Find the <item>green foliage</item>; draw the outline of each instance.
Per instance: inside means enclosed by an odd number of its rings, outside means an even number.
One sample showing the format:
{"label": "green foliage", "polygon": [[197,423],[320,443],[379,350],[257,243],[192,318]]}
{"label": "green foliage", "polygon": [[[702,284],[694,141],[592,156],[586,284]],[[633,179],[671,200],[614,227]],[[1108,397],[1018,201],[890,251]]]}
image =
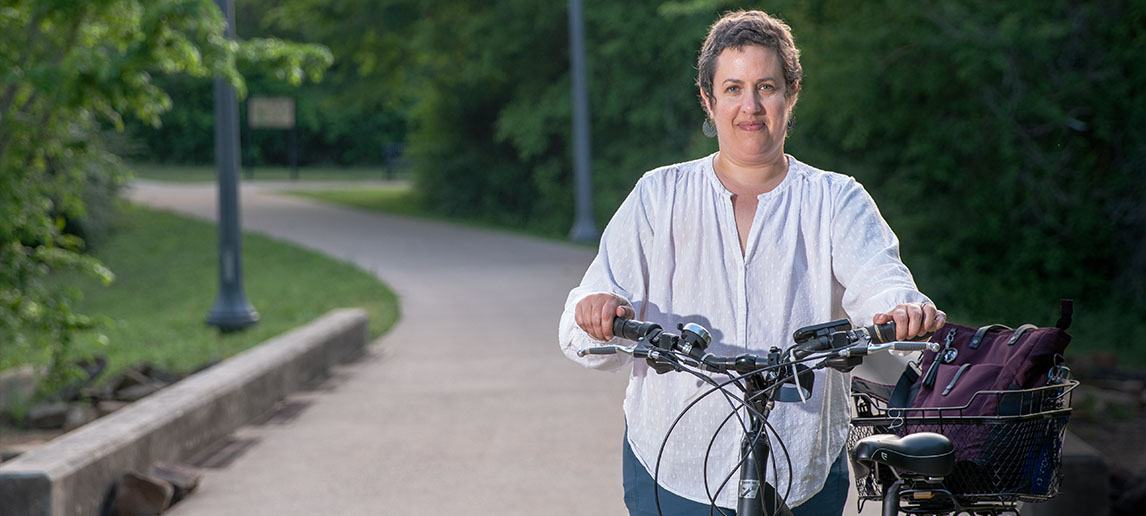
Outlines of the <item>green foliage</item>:
{"label": "green foliage", "polygon": [[[281,38],[319,42],[339,57],[324,74],[322,83],[293,86],[282,81],[284,74],[239,60],[237,66],[246,79],[249,95],[295,97],[299,162],[304,165],[389,165],[405,140],[405,121],[400,94],[395,85],[402,82],[393,54],[403,46],[395,33],[387,32],[393,24],[391,11],[385,6],[362,0],[335,2],[247,0],[239,3],[236,15],[239,37]],[[180,93],[171,110],[163,116],[161,125],[129,124],[128,134],[140,144],[141,152],[135,156],[142,161],[185,164],[208,164],[213,149],[212,128],[211,81],[197,77],[174,77],[165,80],[164,88]],[[246,126],[246,103],[240,107],[244,163],[256,166],[288,164],[288,135],[281,129],[251,129]],[[267,49],[266,45],[252,46],[252,50]]]}
{"label": "green foliage", "polygon": [[[696,157],[716,149],[699,131],[702,116],[693,86],[696,52],[708,27],[725,9],[761,7],[791,23],[807,72],[787,150],[815,166],[856,176],[868,187],[903,243],[903,254],[921,286],[962,322],[1050,322],[1059,296],[1078,300],[1080,341],[1113,339],[1115,327],[1146,327],[1146,322],[1146,157],[1146,68],[1139,64],[1146,52],[1146,4],[1137,0],[977,2],[778,0],[749,6],[724,0],[585,0],[596,216],[603,225],[640,174],[656,166]],[[345,147],[344,160],[368,155],[380,133],[405,138],[424,208],[437,213],[553,233],[568,231],[573,213],[566,3],[517,0],[499,2],[404,0],[292,0],[272,2],[252,2],[248,16],[260,30],[324,43],[339,57],[326,84],[339,90],[314,91],[314,132],[329,127],[337,136],[322,141]],[[393,121],[393,132],[363,123],[365,112]]]}
{"label": "green foliage", "polygon": [[[570,192],[569,139],[570,117],[566,4],[520,0],[494,3],[458,1],[443,9],[440,3],[415,0],[390,0],[382,2],[342,2],[337,7],[310,1],[285,2],[268,15],[277,25],[313,32],[340,57],[342,69],[356,72],[359,83],[377,87],[362,97],[391,99],[406,115],[409,126],[408,151],[426,207],[436,212],[559,234],[570,227],[573,200]],[[588,23],[593,118],[594,162],[598,219],[606,219],[641,172],[666,162],[685,159],[712,146],[694,130],[701,122],[689,73],[698,42],[716,10],[660,16],[660,2],[590,2],[584,7]]]}
{"label": "green foliage", "polygon": [[1114,309],[1131,325],[1146,306],[1146,177],[1142,175],[1146,161],[1146,101],[1134,93],[1146,84],[1146,74],[1139,62],[1146,51],[1146,34],[1140,30],[1146,10],[1141,2],[1014,2],[969,6],[957,3],[878,2],[861,4],[825,1],[793,4],[787,12],[801,45],[809,80],[797,111],[797,128],[788,147],[816,163],[855,174],[868,186],[904,241],[904,255],[930,293],[946,306],[956,307],[972,319],[1050,321],[1057,297],[1078,298],[1082,315]]}
{"label": "green foliage", "polygon": [[98,261],[85,254],[85,237],[92,240],[108,213],[124,172],[117,156],[110,151],[104,128],[122,129],[127,118],[157,124],[160,114],[171,107],[171,97],[155,82],[154,75],[179,73],[202,77],[222,76],[241,89],[244,84],[235,66],[236,60],[262,63],[293,81],[321,70],[330,60],[329,53],[320,47],[261,41],[241,45],[223,38],[224,20],[212,0],[99,0],[84,2],[17,0],[0,7],[0,319],[0,356],[19,349],[48,350],[55,380],[61,380],[69,374],[65,367],[75,332],[92,327],[92,319],[74,312],[75,290],[51,285],[45,279],[56,271],[78,271],[108,283],[114,275]]}
{"label": "green foliage", "polygon": [[[1080,339],[1109,347],[1121,328],[1146,326],[1146,253],[1146,99],[1134,93],[1146,86],[1144,8],[1141,2],[1030,1],[977,5],[890,0],[862,3],[823,0],[812,2],[770,2],[765,8],[793,25],[807,75],[788,149],[796,156],[819,167],[855,175],[868,186],[903,242],[903,253],[922,287],[962,322],[1052,323],[1059,296],[1078,300]],[[432,211],[550,230],[564,230],[572,224],[569,89],[564,3],[541,6],[526,2],[500,2],[495,5],[455,2],[459,8],[424,12],[407,39],[417,59],[407,61],[407,72],[420,99],[411,113],[411,146],[420,191]],[[605,221],[640,174],[652,167],[698,156],[714,148],[699,132],[701,117],[693,84],[696,53],[707,27],[721,11],[738,6],[719,1],[617,3],[588,0],[585,7],[594,149],[594,181],[598,221]]]}

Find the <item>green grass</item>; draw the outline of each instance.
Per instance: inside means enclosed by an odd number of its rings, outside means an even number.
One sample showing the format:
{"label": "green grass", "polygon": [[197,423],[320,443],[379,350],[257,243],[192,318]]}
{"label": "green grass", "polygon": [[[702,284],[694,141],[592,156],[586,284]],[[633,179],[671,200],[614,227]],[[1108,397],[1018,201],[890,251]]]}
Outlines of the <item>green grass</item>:
{"label": "green grass", "polygon": [[[372,275],[356,267],[280,241],[253,234],[244,235],[242,245],[245,290],[249,300],[262,317],[259,323],[240,333],[222,334],[204,322],[217,294],[217,235],[213,225],[164,212],[129,205],[116,232],[94,252],[117,275],[114,284],[105,287],[90,279],[65,276],[56,279],[62,287],[78,283],[84,296],[76,310],[103,320],[106,343],[94,333],[83,336],[76,344],[77,355],[105,354],[109,360],[108,374],[140,362],[150,362],[173,371],[190,372],[210,362],[220,360],[313,320],[332,309],[342,307],[363,307],[369,314],[370,335],[378,336],[393,325],[400,314],[396,295]],[[14,361],[36,364],[47,363],[44,356],[28,352]]]}
{"label": "green grass", "polygon": [[[391,186],[365,187],[350,189],[340,189],[318,190],[314,189],[286,191],[286,194],[309,198],[316,201],[345,206],[356,209],[443,221],[468,226],[538,237],[549,240],[567,241],[565,234],[519,225],[512,225],[492,220],[457,217],[451,217],[426,209],[414,188],[407,186]],[[589,247],[596,247],[597,243],[588,243]]]}
{"label": "green grass", "polygon": [[[212,165],[175,165],[144,163],[135,163],[130,166],[136,177],[151,180],[175,182],[207,182],[216,180],[216,168]],[[396,173],[393,178],[384,167],[353,167],[309,166],[299,168],[298,177],[299,181],[357,181],[402,178],[404,174]],[[290,167],[255,167],[241,170],[241,177],[245,180],[263,181],[292,179]]]}
{"label": "green grass", "polygon": [[[453,217],[433,212],[426,208],[421,201],[416,190],[409,186],[396,186],[392,187],[382,186],[375,187],[371,186],[352,189],[308,190],[287,191],[288,194],[353,208],[376,212],[432,219],[487,229],[510,232],[554,240],[567,241],[566,235],[562,233],[550,232],[528,227],[524,224],[516,225],[478,218]],[[586,245],[597,246],[593,243]]]}
{"label": "green grass", "polygon": [[415,191],[408,187],[396,187],[392,188],[376,187],[367,188],[305,191],[290,191],[289,194],[313,199],[324,202],[370,211],[402,215],[442,219],[446,218],[431,213],[424,209]]}
{"label": "green grass", "polygon": [[[292,195],[363,210],[446,221],[486,229],[506,231],[554,240],[567,240],[564,232],[547,231],[528,227],[523,220],[517,225],[510,221],[463,217],[453,217],[433,212],[426,208],[414,189],[407,185],[395,186],[366,186],[354,188],[338,188],[326,190],[302,190],[286,192]],[[206,165],[177,165],[146,163],[135,163],[130,166],[136,177],[151,180],[174,182],[204,182],[216,180],[215,167]],[[309,167],[300,169],[299,181],[361,181],[391,179],[383,167],[359,167],[351,168],[324,167]],[[283,167],[255,168],[253,181],[290,180],[290,169]],[[407,179],[406,174],[400,172],[395,175],[399,179]],[[243,180],[252,180],[245,170],[242,174]]]}

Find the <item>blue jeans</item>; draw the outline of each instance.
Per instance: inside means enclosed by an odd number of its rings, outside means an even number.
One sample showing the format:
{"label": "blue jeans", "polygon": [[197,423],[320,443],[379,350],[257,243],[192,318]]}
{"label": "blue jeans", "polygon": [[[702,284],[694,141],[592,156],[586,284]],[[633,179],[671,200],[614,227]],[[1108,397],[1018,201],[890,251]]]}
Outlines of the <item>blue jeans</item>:
{"label": "blue jeans", "polygon": [[[623,474],[624,500],[630,516],[658,516],[654,488],[654,479],[636,457],[630,446],[626,436],[623,448]],[[846,447],[841,452],[831,467],[824,488],[810,499],[799,506],[792,508],[793,516],[833,516],[842,515],[849,489],[849,475],[845,457]],[[708,516],[712,514],[721,515],[720,511],[710,512],[710,506],[680,497],[662,488],[659,493],[660,506],[664,516]],[[722,509],[725,516],[735,516],[734,509]]]}

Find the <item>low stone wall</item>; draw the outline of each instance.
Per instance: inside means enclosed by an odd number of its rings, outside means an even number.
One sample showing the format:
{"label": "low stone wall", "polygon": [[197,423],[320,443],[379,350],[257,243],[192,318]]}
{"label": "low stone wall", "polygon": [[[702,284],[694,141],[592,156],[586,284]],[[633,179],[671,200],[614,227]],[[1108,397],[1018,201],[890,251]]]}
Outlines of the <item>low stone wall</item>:
{"label": "low stone wall", "polygon": [[333,366],[360,354],[368,338],[366,313],[360,309],[335,310],[314,322],[269,341],[177,383],[134,404],[65,435],[0,466],[0,514],[30,516],[95,515],[113,482],[128,470],[145,471],[155,461],[179,461],[271,409],[276,402]]}

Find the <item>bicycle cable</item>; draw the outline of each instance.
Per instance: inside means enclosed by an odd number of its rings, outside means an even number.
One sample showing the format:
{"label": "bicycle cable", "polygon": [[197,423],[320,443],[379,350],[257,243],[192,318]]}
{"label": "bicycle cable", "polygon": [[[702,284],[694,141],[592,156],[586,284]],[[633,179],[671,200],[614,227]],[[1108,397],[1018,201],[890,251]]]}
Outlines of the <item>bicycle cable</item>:
{"label": "bicycle cable", "polygon": [[[737,410],[742,407],[755,413],[764,423],[765,427],[755,434],[749,446],[755,446],[761,434],[770,439],[767,435],[767,430],[771,430],[772,434],[776,436],[776,441],[785,457],[788,474],[788,481],[785,494],[781,499],[782,503],[786,505],[791,493],[794,471],[790,455],[783,440],[774,426],[756,410],[742,401],[742,405]],[[742,457],[717,488],[717,497],[739,469],[743,467],[746,457]],[[777,479],[780,479],[775,461],[776,453],[770,454],[773,470],[777,472]],[[760,478],[765,479],[764,472],[758,469],[757,473]],[[710,443],[710,448],[705,453],[710,453],[711,447],[715,440],[715,433]]]}
{"label": "bicycle cable", "polygon": [[[794,473],[794,469],[791,462],[791,458],[783,441],[774,427],[770,422],[764,421],[765,427],[752,436],[751,446],[755,446],[761,435],[768,439],[767,430],[771,430],[776,437],[776,441],[785,456],[789,482],[781,501],[785,504],[790,495],[791,487],[791,478]],[[714,504],[715,497],[725,488],[739,469],[743,467],[746,457],[742,457],[725,477],[718,487],[715,495],[709,494],[710,504]],[[717,434],[715,432],[710,442],[709,447],[706,451],[706,463]],[[769,455],[772,462],[773,471],[778,471],[775,459],[776,454],[774,453]],[[757,469],[757,475],[761,478],[765,478],[764,471]],[[706,492],[708,489],[707,482],[707,465],[705,472]],[[751,409],[746,405],[743,404],[735,410],[742,408]],[[731,419],[732,413],[725,420]],[[716,432],[720,432],[720,426]]]}
{"label": "bicycle cable", "polygon": [[[659,448],[654,473],[654,498],[659,516],[664,516],[660,504],[659,468],[668,441],[676,427],[686,414],[701,401],[717,391],[721,391],[733,410],[717,428],[706,452],[704,471],[706,493],[710,500],[710,514],[712,506],[721,511],[722,516],[727,516],[723,509],[715,505],[714,501],[734,475],[743,466],[746,456],[742,458],[719,486],[715,494],[711,493],[707,479],[707,465],[709,456],[716,437],[731,418],[736,415],[747,436],[748,431],[747,426],[739,415],[740,408],[744,408],[749,414],[758,417],[765,426],[753,435],[750,445],[754,447],[763,433],[765,439],[772,439],[766,434],[771,431],[784,454],[788,473],[788,480],[785,494],[780,500],[785,505],[792,490],[794,470],[789,452],[778,432],[762,413],[750,405],[748,401],[728,392],[725,388],[729,385],[735,385],[742,391],[747,392],[741,383],[744,378],[772,370],[792,367],[796,373],[779,379],[768,391],[777,389],[789,378],[798,377],[799,371],[795,369],[794,365],[824,358],[818,355],[787,361],[780,364],[762,366],[736,377],[728,370],[722,371],[731,378],[720,383],[708,376],[689,368],[703,365],[703,361],[699,361],[675,350],[662,349],[664,360],[679,372],[686,372],[714,386],[686,406],[671,424]],[[770,457],[773,469],[779,478],[774,452]],[[766,477],[759,469],[757,473],[761,479]],[[687,359],[688,368],[682,363],[681,358]],[[739,402],[739,407],[734,401]]]}
{"label": "bicycle cable", "polygon": [[[718,391],[722,392],[726,399],[730,398],[740,402],[741,406],[746,406],[741,398],[724,390],[727,385],[738,382],[739,377],[733,377],[726,381],[718,384],[714,379],[698,372],[687,369],[681,369],[711,383],[714,387],[710,389],[684,407],[668,429],[659,449],[654,470],[654,499],[659,516],[663,516],[660,504],[659,489],[659,472],[661,460],[668,441],[675,428],[687,413],[698,403],[710,395]],[[730,402],[734,409],[734,413],[738,413],[738,407]],[[747,427],[741,418],[742,426],[747,434]]]}
{"label": "bicycle cable", "polygon": [[[685,406],[670,426],[660,446],[654,471],[654,497],[659,515],[663,516],[659,494],[659,467],[668,441],[676,427],[686,414],[701,401],[717,391],[721,391],[727,398],[731,398],[739,402],[739,406],[734,406],[732,414],[718,427],[717,433],[732,416],[739,413],[739,409],[743,408],[763,421],[765,428],[752,437],[751,445],[755,446],[762,433],[768,439],[767,431],[771,430],[785,456],[789,480],[785,494],[781,501],[785,504],[790,495],[794,470],[788,450],[774,427],[763,414],[750,405],[743,399],[724,390],[729,384],[741,387],[740,382],[746,377],[774,369],[780,369],[792,364],[786,363],[772,366],[764,366],[739,376],[730,375],[728,380],[718,383],[713,379],[690,369],[680,368],[681,371],[690,373],[711,383],[713,387]],[[713,498],[717,497],[738,469],[743,466],[744,458],[742,458],[719,486]],[[794,363],[810,361],[821,357],[807,357]],[[775,454],[771,454],[774,472],[776,471]],[[707,492],[707,466],[704,472]],[[741,417],[740,419],[747,435],[747,429]],[[720,507],[716,506],[722,515],[726,515]],[[706,453],[706,464],[711,447]],[[758,475],[764,479],[762,472],[758,471]],[[710,502],[710,508],[716,504]],[[675,355],[677,351],[670,352]]]}
{"label": "bicycle cable", "polygon": [[[786,505],[791,493],[793,485],[794,468],[791,461],[791,457],[782,438],[772,424],[744,400],[737,399],[741,402],[739,407],[734,407],[734,411],[744,408],[750,410],[764,422],[765,427],[753,436],[750,446],[754,446],[762,433],[771,440],[766,434],[769,429],[776,438],[776,442],[784,454],[788,473],[788,480],[784,495],[781,499],[782,504]],[[715,432],[706,450],[703,474],[706,488],[706,493],[710,501],[710,516],[712,512],[711,507],[715,506],[715,499],[735,474],[744,464],[743,457],[719,485],[715,496],[710,492],[707,474],[708,457],[719,433],[735,413],[727,416]],[[820,359],[820,356],[811,356],[788,363],[762,367],[740,376],[730,375],[731,379],[719,385],[720,388],[734,382],[739,387],[739,381],[746,377],[772,369],[785,370],[788,365]],[[785,381],[796,375],[790,375],[786,377],[779,377],[775,385],[766,390],[759,392],[754,396],[762,396],[781,387]],[[769,456],[772,463],[772,469],[777,472],[777,479],[779,479],[775,452]],[[765,478],[764,472],[758,469],[757,473],[760,478]]]}

